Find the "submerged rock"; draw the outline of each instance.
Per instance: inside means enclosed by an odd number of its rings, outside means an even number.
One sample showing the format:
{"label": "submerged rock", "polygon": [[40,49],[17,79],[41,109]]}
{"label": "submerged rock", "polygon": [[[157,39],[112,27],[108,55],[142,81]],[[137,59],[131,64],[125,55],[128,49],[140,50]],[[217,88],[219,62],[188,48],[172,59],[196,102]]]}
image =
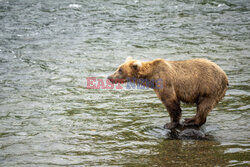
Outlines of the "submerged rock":
{"label": "submerged rock", "polygon": [[204,139],[205,137],[205,133],[201,130],[193,129],[189,128],[191,129],[185,129],[179,133],[179,134],[178,138],[181,139]]}
{"label": "submerged rock", "polygon": [[195,140],[200,140],[205,138],[205,131],[203,126],[203,128],[199,128],[189,127],[190,128],[179,129],[175,129],[169,130],[169,133],[167,135],[169,139],[173,139],[186,140],[190,140],[188,139]]}

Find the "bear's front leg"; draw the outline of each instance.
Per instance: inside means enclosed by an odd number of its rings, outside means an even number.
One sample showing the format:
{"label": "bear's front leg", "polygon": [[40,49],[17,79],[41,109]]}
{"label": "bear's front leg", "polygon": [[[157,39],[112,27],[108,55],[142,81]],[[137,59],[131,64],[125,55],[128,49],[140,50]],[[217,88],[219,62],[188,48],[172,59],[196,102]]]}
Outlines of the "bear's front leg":
{"label": "bear's front leg", "polygon": [[164,104],[166,108],[169,113],[170,118],[171,122],[166,124],[164,127],[164,128],[171,129],[177,128],[180,124],[181,112],[182,112],[180,106],[180,102],[176,100],[172,99],[166,99],[163,101],[163,105]]}
{"label": "bear's front leg", "polygon": [[159,90],[155,90],[155,91],[157,95],[164,105],[169,113],[170,118],[171,122],[166,124],[164,127],[164,128],[171,129],[177,128],[180,124],[181,112],[182,112],[180,107],[180,103],[176,96],[173,88],[171,87],[166,88],[168,89]]}
{"label": "bear's front leg", "polygon": [[159,89],[161,90],[156,89],[154,90],[158,97],[162,102],[166,108],[169,114],[171,122],[166,124],[164,127],[164,128],[171,129],[177,128],[180,124],[181,114],[180,102],[177,98],[173,87],[170,84],[167,88]]}
{"label": "bear's front leg", "polygon": [[164,106],[167,108],[170,118],[171,122],[166,124],[164,127],[168,129],[172,129],[176,128],[180,125],[181,111],[180,105],[179,102],[173,101],[171,102],[166,102],[168,103]]}
{"label": "bear's front leg", "polygon": [[173,129],[177,128],[180,124],[177,122],[169,122],[171,123],[166,123],[164,126],[165,129]]}

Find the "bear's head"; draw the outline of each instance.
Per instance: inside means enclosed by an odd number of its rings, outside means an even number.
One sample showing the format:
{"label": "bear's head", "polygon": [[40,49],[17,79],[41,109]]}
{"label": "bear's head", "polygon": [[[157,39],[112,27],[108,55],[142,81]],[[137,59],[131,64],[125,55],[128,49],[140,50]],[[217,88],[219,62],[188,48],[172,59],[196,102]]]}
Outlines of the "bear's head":
{"label": "bear's head", "polygon": [[132,57],[128,57],[125,62],[126,63],[121,64],[117,69],[112,75],[108,76],[108,79],[113,83],[124,83],[128,81],[128,79],[135,78],[137,79],[145,77],[149,72],[149,65],[147,62],[143,62],[138,60],[134,60]]}

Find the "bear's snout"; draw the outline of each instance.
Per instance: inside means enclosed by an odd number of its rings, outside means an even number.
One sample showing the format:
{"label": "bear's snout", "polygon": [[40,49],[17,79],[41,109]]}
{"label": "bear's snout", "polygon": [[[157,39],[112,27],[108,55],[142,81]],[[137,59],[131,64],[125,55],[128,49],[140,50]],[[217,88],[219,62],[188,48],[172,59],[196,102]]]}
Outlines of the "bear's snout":
{"label": "bear's snout", "polygon": [[112,83],[115,83],[115,81],[113,77],[112,76],[111,74],[110,77],[109,75],[107,79]]}

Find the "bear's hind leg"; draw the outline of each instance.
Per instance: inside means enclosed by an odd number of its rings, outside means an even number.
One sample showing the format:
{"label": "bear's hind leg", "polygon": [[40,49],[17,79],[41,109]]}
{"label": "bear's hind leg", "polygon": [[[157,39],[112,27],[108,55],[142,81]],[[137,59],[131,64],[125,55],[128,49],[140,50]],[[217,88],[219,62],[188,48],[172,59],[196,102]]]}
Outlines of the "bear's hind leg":
{"label": "bear's hind leg", "polygon": [[197,105],[197,112],[195,116],[193,118],[185,119],[184,124],[184,126],[197,126],[199,127],[203,125],[206,121],[207,116],[209,112],[213,109],[216,103],[215,99],[214,98],[206,97],[207,98],[202,98]]}

